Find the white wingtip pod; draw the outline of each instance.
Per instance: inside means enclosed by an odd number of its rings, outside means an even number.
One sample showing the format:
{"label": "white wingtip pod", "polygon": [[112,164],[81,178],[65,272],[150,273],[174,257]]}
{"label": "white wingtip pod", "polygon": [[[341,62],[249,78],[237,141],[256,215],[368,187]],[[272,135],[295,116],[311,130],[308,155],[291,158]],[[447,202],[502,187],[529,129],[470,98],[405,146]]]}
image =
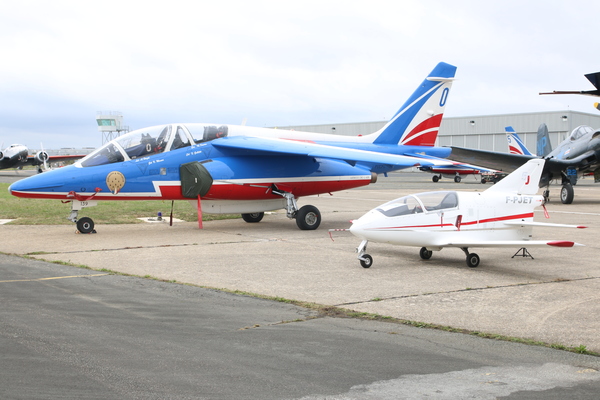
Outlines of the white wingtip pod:
{"label": "white wingtip pod", "polygon": [[488,192],[510,192],[522,195],[536,195],[539,189],[539,184],[543,169],[545,164],[545,160],[536,158],[530,160],[490,188],[485,191]]}

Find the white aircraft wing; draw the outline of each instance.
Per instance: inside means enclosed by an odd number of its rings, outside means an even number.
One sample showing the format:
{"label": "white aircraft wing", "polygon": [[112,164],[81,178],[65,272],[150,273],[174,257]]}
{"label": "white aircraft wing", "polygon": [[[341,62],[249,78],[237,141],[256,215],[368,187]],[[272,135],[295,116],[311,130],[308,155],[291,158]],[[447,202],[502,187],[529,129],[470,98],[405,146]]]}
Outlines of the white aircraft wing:
{"label": "white aircraft wing", "polygon": [[585,246],[583,245],[572,241],[562,240],[529,240],[531,241],[523,240],[519,241],[491,241],[469,242],[449,242],[445,244],[435,245],[441,247],[456,247],[460,248],[464,247],[468,248],[475,247],[521,247],[544,246],[562,247]]}
{"label": "white aircraft wing", "polygon": [[342,160],[351,164],[360,163],[387,164],[403,168],[419,166],[447,165],[447,160],[427,160],[421,157],[400,155],[339,147],[308,142],[273,138],[264,138],[244,136],[234,136],[218,139],[212,142],[214,147],[224,150],[228,149],[242,151],[246,154],[294,155]]}
{"label": "white aircraft wing", "polygon": [[539,222],[524,222],[512,221],[508,221],[503,223],[506,225],[523,226],[529,226],[552,227],[575,228],[582,229],[587,228],[587,226],[578,225],[560,224],[549,223]]}

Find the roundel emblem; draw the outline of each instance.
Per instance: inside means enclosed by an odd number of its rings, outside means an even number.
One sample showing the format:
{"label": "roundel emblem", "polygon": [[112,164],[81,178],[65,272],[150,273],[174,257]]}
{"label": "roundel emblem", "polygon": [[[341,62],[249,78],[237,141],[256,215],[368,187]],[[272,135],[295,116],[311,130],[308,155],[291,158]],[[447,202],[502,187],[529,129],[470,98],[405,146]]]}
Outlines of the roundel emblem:
{"label": "roundel emblem", "polygon": [[109,189],[113,194],[117,194],[125,185],[125,179],[124,175],[120,172],[116,171],[112,171],[107,175],[106,179],[106,183]]}

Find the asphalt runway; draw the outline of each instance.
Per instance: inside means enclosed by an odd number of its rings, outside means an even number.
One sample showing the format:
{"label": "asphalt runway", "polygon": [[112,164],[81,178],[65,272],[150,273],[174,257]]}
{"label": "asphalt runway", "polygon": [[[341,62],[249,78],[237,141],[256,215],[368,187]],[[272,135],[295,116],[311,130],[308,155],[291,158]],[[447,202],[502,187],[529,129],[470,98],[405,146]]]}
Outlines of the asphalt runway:
{"label": "asphalt runway", "polygon": [[[550,222],[588,224],[588,230],[534,229],[534,238],[573,239],[587,246],[573,249],[529,249],[535,258],[510,258],[517,249],[477,249],[483,261],[477,269],[466,268],[461,250],[446,249],[425,262],[419,258],[417,249],[370,243],[375,265],[367,270],[360,267],[354,252],[359,240],[341,232],[330,239],[327,229],[348,227],[349,220],[386,201],[411,192],[446,189],[482,190],[489,186],[469,181],[432,183],[427,174],[400,173],[365,188],[301,200],[299,205],[314,204],[322,210],[323,222],[318,231],[299,231],[282,211],[269,215],[258,225],[235,220],[205,222],[205,230],[197,230],[197,223],[117,225],[98,225],[96,235],[76,235],[74,226],[0,226],[3,239],[0,251],[44,260],[67,262],[94,268],[89,270],[7,256],[0,257],[1,345],[3,357],[0,378],[0,398],[183,398],[372,399],[421,398],[596,398],[600,388],[599,358],[562,351],[390,323],[325,317],[303,308],[186,285],[180,283],[237,290],[352,309],[405,319],[600,351],[598,246],[595,239],[600,222],[600,186],[584,180],[575,187],[575,204],[563,205],[555,200],[549,204]],[[150,276],[177,283],[105,274],[102,268],[143,277]],[[86,277],[43,280],[81,275]],[[94,217],[92,207],[84,215]],[[545,219],[540,211],[535,220]]]}
{"label": "asphalt runway", "polygon": [[595,399],[600,388],[600,358],[535,347],[389,323],[322,316],[313,311],[287,304],[190,286],[111,274],[2,255],[0,259],[0,300],[2,304],[0,338],[0,399],[397,399],[428,398],[445,399],[472,398]]}

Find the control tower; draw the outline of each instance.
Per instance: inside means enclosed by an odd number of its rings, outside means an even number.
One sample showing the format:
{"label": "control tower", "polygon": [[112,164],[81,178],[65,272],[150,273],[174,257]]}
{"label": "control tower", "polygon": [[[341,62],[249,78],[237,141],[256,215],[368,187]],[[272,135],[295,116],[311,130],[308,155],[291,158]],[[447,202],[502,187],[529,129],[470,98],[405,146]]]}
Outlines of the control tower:
{"label": "control tower", "polygon": [[102,144],[104,144],[120,136],[120,135],[129,131],[129,127],[123,125],[123,113],[116,111],[98,111],[96,115],[96,120],[98,125],[98,129],[102,134]]}

